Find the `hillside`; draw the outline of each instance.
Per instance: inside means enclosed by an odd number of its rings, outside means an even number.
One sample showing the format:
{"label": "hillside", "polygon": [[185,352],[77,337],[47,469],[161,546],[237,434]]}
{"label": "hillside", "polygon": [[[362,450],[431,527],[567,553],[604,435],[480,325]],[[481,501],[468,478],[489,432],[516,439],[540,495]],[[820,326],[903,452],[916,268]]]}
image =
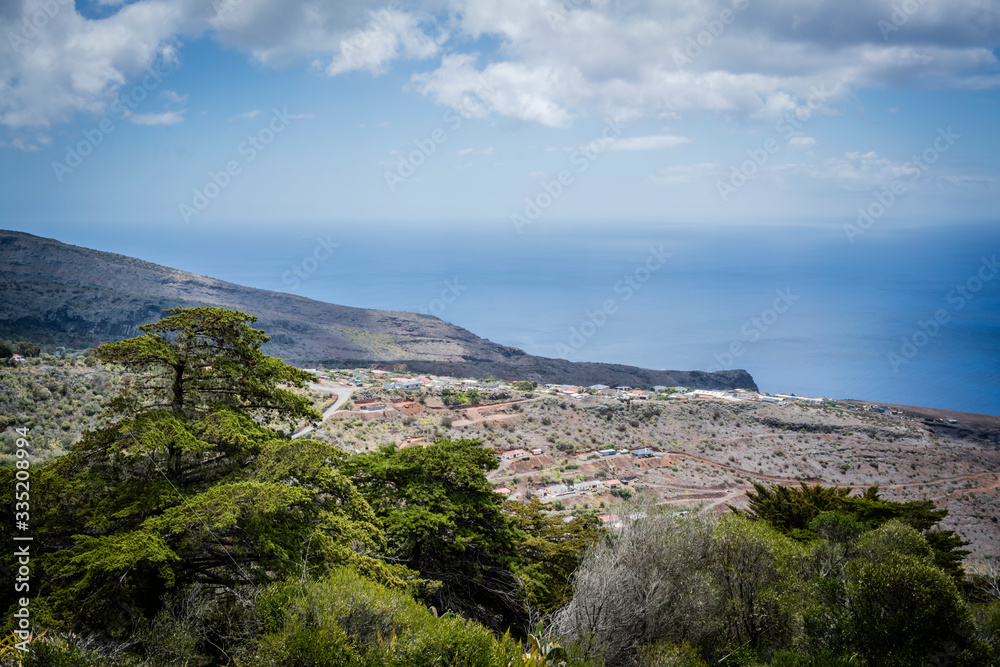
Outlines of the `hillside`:
{"label": "hillside", "polygon": [[293,364],[340,366],[404,364],[417,371],[479,376],[489,373],[499,378],[586,384],[681,385],[709,389],[740,388],[757,389],[752,377],[743,369],[717,372],[657,371],[618,365],[583,363],[532,356],[519,349],[497,344],[433,316],[407,312],[364,309],[325,303],[289,294],[247,287],[146,262],[131,257],[74,246],[20,232],[0,231],[0,267],[7,279],[0,286],[0,338],[21,338],[83,348],[136,335],[136,326],[159,320],[164,309],[179,306],[213,305],[241,310],[259,317],[257,324],[272,337],[264,351]]}
{"label": "hillside", "polygon": [[[849,408],[847,401],[815,405],[794,401],[777,405],[758,402],[686,398],[625,402],[612,397],[589,396],[578,400],[538,393],[519,395],[499,405],[448,408],[429,398],[422,404],[397,400],[378,412],[366,412],[357,405],[334,412],[311,436],[350,451],[372,451],[393,442],[406,446],[424,444],[444,435],[476,438],[499,450],[521,449],[535,454],[505,461],[489,477],[495,486],[510,489],[509,497],[521,500],[536,496],[548,505],[557,500],[569,510],[591,509],[612,513],[620,500],[606,484],[609,479],[625,480],[630,492],[685,509],[705,508],[724,513],[729,505],[745,507],[752,483],[794,485],[800,482],[862,489],[878,485],[886,498],[898,501],[930,499],[950,513],[944,524],[970,541],[971,564],[1000,554],[1000,532],[996,528],[1000,502],[1000,418],[966,413],[948,413],[957,423],[939,422],[922,407],[899,406],[896,414]],[[602,486],[582,492],[547,496],[545,491],[559,484],[600,481]],[[657,455],[638,460],[629,451],[648,446]],[[594,451],[608,447],[619,451],[613,456],[598,456]]]}

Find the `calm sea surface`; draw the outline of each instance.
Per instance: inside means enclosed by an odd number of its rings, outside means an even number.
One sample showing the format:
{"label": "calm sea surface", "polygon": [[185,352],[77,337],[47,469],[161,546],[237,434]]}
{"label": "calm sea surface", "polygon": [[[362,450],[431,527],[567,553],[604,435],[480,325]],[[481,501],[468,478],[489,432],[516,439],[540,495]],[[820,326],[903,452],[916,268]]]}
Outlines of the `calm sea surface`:
{"label": "calm sea surface", "polygon": [[[762,390],[879,401],[1000,414],[1000,268],[991,264],[1000,253],[1000,223],[880,229],[877,225],[850,243],[841,225],[726,227],[631,225],[542,225],[518,235],[507,225],[430,230],[417,226],[338,225],[248,230],[237,233],[192,232],[182,239],[102,238],[76,229],[59,235],[66,242],[118,252],[229,281],[352,306],[432,313],[490,339],[542,356],[620,363],[659,369],[746,368]],[[338,246],[327,252],[316,239]]]}

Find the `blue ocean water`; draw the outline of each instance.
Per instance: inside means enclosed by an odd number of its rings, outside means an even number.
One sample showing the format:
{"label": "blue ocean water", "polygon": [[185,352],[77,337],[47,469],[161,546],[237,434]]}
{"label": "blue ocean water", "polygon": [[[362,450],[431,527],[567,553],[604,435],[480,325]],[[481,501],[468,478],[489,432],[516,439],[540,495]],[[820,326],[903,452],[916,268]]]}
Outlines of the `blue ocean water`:
{"label": "blue ocean water", "polygon": [[517,235],[509,225],[427,228],[423,226],[342,224],[225,231],[192,231],[183,236],[102,236],[93,230],[67,230],[57,235],[63,241],[125,254],[230,281],[346,305],[432,313],[486,338],[544,356],[628,364],[659,369],[746,368],[762,390],[927,406],[1000,415],[1000,269],[992,264],[1000,251],[1000,223],[874,226],[850,242],[841,224],[715,226],[634,224],[540,225]]}

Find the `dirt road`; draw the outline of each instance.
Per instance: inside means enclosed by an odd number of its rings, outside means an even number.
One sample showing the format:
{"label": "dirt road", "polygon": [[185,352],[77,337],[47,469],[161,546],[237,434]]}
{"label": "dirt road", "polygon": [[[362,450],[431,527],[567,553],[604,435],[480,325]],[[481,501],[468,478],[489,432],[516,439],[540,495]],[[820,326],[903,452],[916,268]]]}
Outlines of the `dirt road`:
{"label": "dirt road", "polygon": [[[310,383],[308,387],[322,393],[337,394],[337,400],[330,406],[323,411],[321,421],[325,421],[346,402],[353,394],[356,389],[349,387],[324,384],[323,385]],[[293,438],[299,438],[304,436],[316,429],[314,425],[310,425],[305,427],[291,436]]]}

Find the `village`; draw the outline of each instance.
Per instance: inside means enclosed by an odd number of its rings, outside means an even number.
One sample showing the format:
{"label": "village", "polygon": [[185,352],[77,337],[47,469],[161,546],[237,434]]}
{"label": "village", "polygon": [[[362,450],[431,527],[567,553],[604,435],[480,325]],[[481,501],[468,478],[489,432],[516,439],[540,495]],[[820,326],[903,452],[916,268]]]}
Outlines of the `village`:
{"label": "village", "polygon": [[[860,489],[876,485],[899,499],[937,498],[954,506],[955,523],[982,526],[975,516],[989,517],[997,500],[997,478],[982,452],[958,439],[940,438],[936,431],[962,433],[952,418],[929,419],[898,409],[865,402],[744,390],[709,390],[687,387],[582,386],[417,374],[398,369],[309,370],[319,378],[309,389],[325,421],[294,434],[328,441],[349,452],[369,451],[389,444],[401,448],[427,445],[440,438],[475,438],[492,450],[499,466],[487,475],[495,491],[514,501],[536,499],[567,519],[584,511],[596,514],[607,524],[617,524],[616,506],[637,495],[684,510],[724,511],[742,504],[753,483],[845,485]],[[984,534],[982,545],[1000,540]]]}

